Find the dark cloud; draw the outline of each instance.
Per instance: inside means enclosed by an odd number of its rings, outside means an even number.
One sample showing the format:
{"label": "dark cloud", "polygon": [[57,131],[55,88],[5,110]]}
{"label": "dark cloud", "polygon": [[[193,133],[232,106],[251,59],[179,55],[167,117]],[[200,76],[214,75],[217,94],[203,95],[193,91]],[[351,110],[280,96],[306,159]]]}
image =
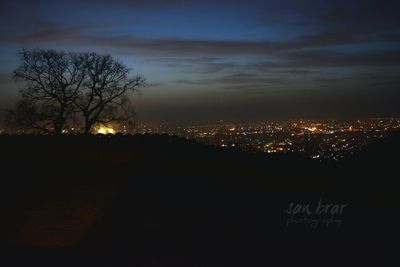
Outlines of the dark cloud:
{"label": "dark cloud", "polygon": [[42,43],[63,42],[68,42],[72,40],[78,36],[82,33],[83,27],[58,28],[53,26],[46,29],[23,36],[20,40],[23,44],[35,44]]}
{"label": "dark cloud", "polygon": [[280,55],[280,56],[287,61],[282,66],[289,67],[343,67],[366,66],[372,66],[376,67],[383,66],[395,66],[400,67],[400,49],[398,50],[371,52],[365,52],[343,53],[328,51],[310,51],[292,52]]}
{"label": "dark cloud", "polygon": [[[255,41],[213,40],[197,40],[172,38],[152,39],[141,38],[130,35],[109,37],[105,36],[94,35],[86,33],[87,28],[83,27],[57,27],[54,25],[49,25],[44,29],[26,34],[4,35],[0,37],[0,42],[6,44],[29,45],[43,45],[66,44],[80,46],[105,47],[125,53],[148,56],[166,57],[170,56],[175,57],[214,55],[222,56],[225,55],[265,55],[263,56],[276,55],[279,53],[314,48],[323,48],[340,45],[349,45],[362,43],[381,42],[400,42],[400,33],[396,33],[366,36],[368,35],[357,35],[341,34],[325,32],[313,35],[306,35],[296,39],[283,42]],[[217,63],[213,62],[210,66],[210,71],[215,71],[232,67],[229,63]],[[373,61],[378,61],[377,57],[382,56],[382,63],[386,60],[392,61],[386,52],[381,55],[375,54],[370,56]],[[303,59],[307,61],[309,55],[305,52],[301,52],[293,55]],[[368,63],[358,56],[354,54],[353,58],[360,62]],[[323,62],[332,62],[335,64],[339,63],[332,58],[326,61],[321,60],[321,64],[326,64]],[[339,55],[338,61],[345,60]],[[315,54],[309,53],[315,58],[319,55]],[[394,58],[398,58],[396,53]],[[200,61],[196,63],[206,63]],[[324,57],[321,53],[320,57]],[[351,55],[348,59],[352,59]]]}
{"label": "dark cloud", "polygon": [[175,68],[189,68],[191,72],[205,74],[215,73],[220,72],[232,70],[237,70],[240,66],[240,64],[233,62],[225,62],[224,58],[216,57],[204,57],[189,56],[185,57],[170,57],[150,58],[145,61],[152,64],[158,64],[166,67]]}
{"label": "dark cloud", "polygon": [[334,5],[324,14],[319,16],[320,22],[324,23],[324,26],[329,26],[333,27],[344,26],[348,29],[358,29],[358,31],[373,31],[379,29],[385,28],[387,29],[398,28],[398,10],[400,7],[399,1],[393,0],[379,1],[381,0],[357,0],[347,4],[342,1],[338,1],[338,4]]}
{"label": "dark cloud", "polygon": [[175,81],[176,83],[194,86],[210,86],[216,89],[216,94],[235,93],[243,93],[247,95],[260,94],[269,94],[279,89],[281,85],[286,83],[289,81],[286,79],[275,77],[269,77],[257,74],[247,73],[237,73],[213,78],[207,78],[196,80],[179,80]]}
{"label": "dark cloud", "polygon": [[185,0],[115,0],[111,1],[103,0],[88,0],[86,1],[91,2],[97,4],[102,4],[108,6],[131,7],[137,7],[158,8],[173,7],[177,6],[188,5],[195,3],[197,1]]}
{"label": "dark cloud", "polygon": [[276,77],[267,77],[255,74],[243,73],[239,73],[237,74],[229,75],[221,78],[217,80],[218,83],[233,84],[275,84],[285,82],[281,79]]}
{"label": "dark cloud", "polygon": [[305,26],[320,26],[323,28],[332,30],[339,29],[349,30],[358,29],[358,31],[382,29],[383,27],[398,28],[398,11],[400,7],[399,1],[395,0],[388,0],[384,1],[378,0],[327,0],[323,1],[313,0],[272,0],[265,4],[267,8],[260,10],[259,14],[255,17],[259,24],[267,26],[278,23],[288,26],[294,26],[298,25]]}
{"label": "dark cloud", "polygon": [[255,84],[264,83],[264,84],[282,82],[282,79],[277,78],[273,77],[274,78],[264,77],[257,74],[245,73],[238,73],[236,74],[227,75],[220,77],[211,79],[193,80],[178,80],[174,82],[181,83],[189,84],[193,85],[210,84],[239,84],[244,85],[242,84],[257,83]]}

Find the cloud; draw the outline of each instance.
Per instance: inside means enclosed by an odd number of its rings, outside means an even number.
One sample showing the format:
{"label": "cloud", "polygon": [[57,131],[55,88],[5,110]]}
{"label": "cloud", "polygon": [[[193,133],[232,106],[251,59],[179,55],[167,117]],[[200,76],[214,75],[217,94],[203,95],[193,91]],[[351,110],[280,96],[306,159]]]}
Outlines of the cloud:
{"label": "cloud", "polygon": [[175,83],[188,85],[195,86],[206,86],[211,87],[217,90],[217,92],[222,92],[226,93],[233,92],[239,92],[247,94],[260,94],[271,93],[271,90],[277,90],[280,86],[289,80],[276,77],[267,77],[266,75],[262,75],[247,73],[235,73],[237,74],[223,75],[218,77],[212,78],[207,78],[195,80],[176,80]]}
{"label": "cloud", "polygon": [[[132,35],[120,35],[116,36],[96,35],[90,33],[91,28],[78,26],[70,27],[58,27],[49,23],[45,28],[30,33],[10,35],[1,35],[0,43],[30,46],[45,45],[65,45],[108,48],[121,53],[151,57],[169,58],[169,62],[173,58],[191,57],[196,59],[201,58],[207,59],[208,63],[212,63],[208,65],[210,72],[217,71],[234,67],[230,62],[210,62],[216,57],[243,55],[279,56],[292,51],[300,51],[295,53],[289,53],[293,60],[297,60],[293,57],[304,60],[308,65],[312,59],[315,65],[318,59],[320,67],[330,62],[336,65],[347,60],[341,54],[337,60],[314,52],[302,52],[299,50],[321,48],[327,48],[339,45],[379,42],[400,42],[400,33],[394,32],[390,34],[361,35],[353,35],[344,33],[324,32],[312,35],[305,35],[296,39],[278,42],[262,41],[218,40],[205,40],[170,38],[142,38]],[[379,61],[378,56],[383,56],[380,61],[382,65],[386,59],[389,65],[393,62],[386,52],[379,55],[369,55],[373,62]],[[350,59],[355,59],[355,62],[369,63],[361,57],[355,55],[347,57],[350,65]],[[205,65],[207,62],[198,61],[197,63]],[[397,58],[397,53],[391,52]]]}
{"label": "cloud", "polygon": [[192,0],[115,0],[111,1],[103,0],[88,0],[88,2],[99,4],[99,3],[108,6],[130,7],[132,8],[136,7],[157,8],[163,8],[179,6],[186,5],[190,5],[196,2]]}
{"label": "cloud", "polygon": [[268,78],[260,76],[261,75],[246,73],[239,73],[235,74],[227,75],[221,77],[209,79],[193,80],[177,80],[174,82],[178,83],[182,83],[194,85],[209,84],[239,84],[258,83],[262,83],[279,82],[283,81],[281,79],[273,78]]}
{"label": "cloud", "polygon": [[288,67],[344,67],[367,66],[377,67],[384,66],[396,66],[400,67],[400,49],[398,50],[370,52],[365,52],[343,53],[328,51],[301,51],[282,54],[281,56],[286,62],[281,66]]}

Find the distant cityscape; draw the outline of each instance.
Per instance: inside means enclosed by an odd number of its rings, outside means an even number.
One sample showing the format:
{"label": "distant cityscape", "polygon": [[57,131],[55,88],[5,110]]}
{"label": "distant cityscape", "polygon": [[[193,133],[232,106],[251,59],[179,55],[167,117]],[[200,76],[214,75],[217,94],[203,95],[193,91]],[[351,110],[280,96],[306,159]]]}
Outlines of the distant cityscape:
{"label": "distant cityscape", "polygon": [[[321,161],[332,160],[336,161],[353,154],[364,147],[372,141],[385,137],[388,133],[400,129],[400,118],[372,118],[370,119],[341,121],[337,120],[303,120],[272,122],[244,123],[228,123],[221,120],[213,124],[192,126],[171,126],[166,124],[157,126],[140,125],[133,130],[123,125],[96,126],[94,130],[95,134],[164,134],[182,137],[191,140],[195,140],[210,145],[255,153],[277,154],[281,153],[298,153],[310,158]],[[63,130],[63,134],[77,134],[82,130],[78,127],[73,127]],[[15,134],[25,134],[30,132],[16,130]],[[4,129],[0,129],[0,135],[8,132]]]}
{"label": "distant cityscape", "polygon": [[234,148],[240,150],[258,153],[260,152],[269,154],[278,153],[299,153],[311,158],[322,161],[329,160],[339,160],[350,155],[366,146],[370,141],[385,137],[390,132],[400,128],[400,118],[375,118],[370,119],[346,121],[328,120],[315,121],[313,120],[306,120],[275,122],[247,123],[240,123],[240,124],[220,122],[210,125],[183,127],[175,127],[164,125],[157,127],[148,127],[144,125],[138,128],[136,132],[142,134],[165,134],[178,136],[199,141],[209,145],[213,145],[225,148]]}

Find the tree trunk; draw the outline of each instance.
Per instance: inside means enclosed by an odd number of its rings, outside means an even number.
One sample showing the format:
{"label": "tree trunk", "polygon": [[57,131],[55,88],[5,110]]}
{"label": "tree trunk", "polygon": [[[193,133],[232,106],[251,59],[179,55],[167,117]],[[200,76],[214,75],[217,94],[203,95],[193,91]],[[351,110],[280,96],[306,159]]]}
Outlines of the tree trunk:
{"label": "tree trunk", "polygon": [[85,119],[84,133],[85,135],[89,135],[92,127],[92,124],[89,120]]}
{"label": "tree trunk", "polygon": [[61,135],[62,133],[62,126],[58,124],[55,124],[54,127],[54,134],[57,135]]}

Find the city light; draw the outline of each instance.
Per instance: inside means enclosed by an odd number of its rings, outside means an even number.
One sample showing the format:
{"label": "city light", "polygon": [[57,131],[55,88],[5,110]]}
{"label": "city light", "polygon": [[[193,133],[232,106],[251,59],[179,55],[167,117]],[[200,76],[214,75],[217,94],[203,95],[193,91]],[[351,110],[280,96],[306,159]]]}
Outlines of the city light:
{"label": "city light", "polygon": [[97,134],[103,134],[101,135],[112,134],[116,134],[116,132],[113,128],[101,126],[97,131]]}
{"label": "city light", "polygon": [[174,127],[161,125],[157,128],[151,129],[147,127],[143,127],[137,130],[138,133],[164,133],[183,137],[186,139],[193,139],[208,144],[225,148],[230,147],[239,150],[252,152],[273,153],[300,153],[310,158],[321,160],[338,160],[353,154],[375,139],[382,138],[391,131],[400,128],[400,119],[394,118],[384,118],[382,119],[370,119],[351,121],[322,120],[318,121],[312,120],[249,123],[231,124],[233,123],[183,127]]}

